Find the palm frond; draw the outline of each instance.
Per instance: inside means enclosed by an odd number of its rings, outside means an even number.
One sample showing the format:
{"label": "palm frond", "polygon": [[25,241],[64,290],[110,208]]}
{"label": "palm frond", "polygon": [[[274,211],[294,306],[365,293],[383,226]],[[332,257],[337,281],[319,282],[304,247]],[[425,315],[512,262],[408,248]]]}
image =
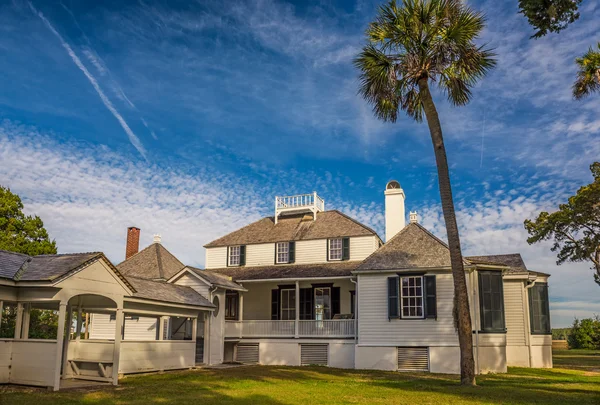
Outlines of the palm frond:
{"label": "palm frond", "polygon": [[588,51],[588,52],[581,57],[576,59],[576,64],[578,65],[579,69],[577,73],[577,78],[573,86],[573,94],[575,99],[581,99],[594,92],[600,92],[600,41],[597,45],[598,50],[596,52],[591,46]]}

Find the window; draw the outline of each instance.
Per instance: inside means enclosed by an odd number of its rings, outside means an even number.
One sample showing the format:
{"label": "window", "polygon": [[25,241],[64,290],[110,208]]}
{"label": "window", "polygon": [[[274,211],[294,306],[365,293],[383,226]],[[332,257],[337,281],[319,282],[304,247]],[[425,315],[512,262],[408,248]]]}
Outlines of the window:
{"label": "window", "polygon": [[537,283],[529,289],[529,298],[531,329],[531,334],[551,334],[548,291],[548,287],[547,283]]}
{"label": "window", "polygon": [[0,323],[0,338],[8,338],[12,339],[15,335],[15,331],[17,315],[17,304],[5,301],[0,309],[1,320]]}
{"label": "window", "polygon": [[401,314],[402,318],[424,318],[423,301],[423,276],[408,276],[406,277],[401,277],[400,281],[401,287],[401,308],[402,312]]}
{"label": "window", "polygon": [[276,263],[289,263],[289,242],[280,242],[276,244],[277,251],[276,254]]}
{"label": "window", "polygon": [[296,310],[295,289],[281,289],[281,320],[295,320],[296,314],[295,308]]}
{"label": "window", "polygon": [[229,247],[229,266],[238,266],[242,263],[240,262],[241,252],[241,246],[231,246],[233,247]]}
{"label": "window", "polygon": [[342,249],[343,247],[341,238],[337,239],[331,239],[328,241],[329,245],[329,260],[342,260]]}
{"label": "window", "polygon": [[480,309],[481,317],[481,332],[505,332],[503,296],[503,289],[502,274],[498,272],[483,272],[479,271],[479,278]]}
{"label": "window", "polygon": [[239,297],[239,293],[235,291],[226,291],[225,312],[225,320],[238,320]]}
{"label": "window", "polygon": [[355,291],[350,291],[350,312],[353,316],[354,318],[355,314],[355,300],[356,298]]}
{"label": "window", "polygon": [[214,311],[213,312],[213,316],[216,317],[218,316],[219,312],[219,300],[218,296],[216,296],[213,298],[213,302],[212,302],[215,307]]}

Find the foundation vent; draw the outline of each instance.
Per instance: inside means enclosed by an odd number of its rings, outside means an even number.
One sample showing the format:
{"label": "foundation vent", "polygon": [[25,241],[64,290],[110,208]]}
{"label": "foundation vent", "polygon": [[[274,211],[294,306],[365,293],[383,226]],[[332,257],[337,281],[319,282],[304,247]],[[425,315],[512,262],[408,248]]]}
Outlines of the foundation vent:
{"label": "foundation vent", "polygon": [[242,363],[251,363],[255,364],[259,363],[259,343],[241,343],[237,345],[236,356],[235,361]]}
{"label": "foundation vent", "polygon": [[301,365],[321,365],[328,366],[328,344],[300,344],[301,358]]}
{"label": "foundation vent", "polygon": [[398,347],[398,371],[429,371],[429,353],[427,347]]}

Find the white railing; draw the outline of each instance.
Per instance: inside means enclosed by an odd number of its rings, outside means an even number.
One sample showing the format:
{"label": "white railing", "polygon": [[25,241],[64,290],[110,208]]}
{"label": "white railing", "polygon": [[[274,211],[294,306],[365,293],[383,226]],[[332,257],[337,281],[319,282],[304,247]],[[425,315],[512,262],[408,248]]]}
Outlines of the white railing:
{"label": "white railing", "polygon": [[[225,337],[232,338],[285,337],[291,338],[296,336],[296,328],[295,321],[249,320],[242,321],[227,321],[225,328]],[[355,336],[355,320],[350,319],[348,320],[328,320],[320,321],[314,320],[302,321],[298,321],[298,337],[350,338]]]}
{"label": "white railing", "polygon": [[276,197],[276,208],[279,209],[292,208],[315,207],[322,212],[324,209],[324,200],[315,193],[305,194],[290,196],[280,196]]}
{"label": "white railing", "polygon": [[303,320],[299,321],[299,337],[355,337],[355,320],[351,319],[347,320],[324,320],[320,321],[312,320],[307,321]]}

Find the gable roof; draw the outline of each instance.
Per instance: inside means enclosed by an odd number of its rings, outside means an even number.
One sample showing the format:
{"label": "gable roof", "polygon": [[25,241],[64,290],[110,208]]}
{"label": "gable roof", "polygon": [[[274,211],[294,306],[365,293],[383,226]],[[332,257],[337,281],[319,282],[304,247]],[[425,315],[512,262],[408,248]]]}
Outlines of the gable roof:
{"label": "gable roof", "polygon": [[162,279],[166,280],[169,279],[183,269],[186,266],[181,262],[160,243],[153,243],[147,247],[116,266],[118,270],[128,277],[138,277],[153,280]]}
{"label": "gable roof", "polygon": [[137,291],[132,296],[139,298],[150,300],[191,305],[214,308],[214,305],[204,297],[190,287],[173,284],[168,283],[164,281],[156,281],[130,276],[129,275],[128,279]]}
{"label": "gable roof", "polygon": [[227,289],[238,290],[246,290],[238,284],[232,281],[231,277],[225,274],[221,274],[210,270],[205,270],[197,268],[190,266],[186,266],[189,270],[203,279],[208,283],[214,286],[223,288]]}
{"label": "gable roof", "polygon": [[132,287],[128,281],[112,264],[104,255],[102,252],[92,252],[30,256],[18,253],[2,250],[0,250],[0,278],[8,279],[16,282],[27,281],[46,281],[51,282],[63,277],[67,277],[71,273],[98,260],[104,260],[115,273],[128,287]]}
{"label": "gable roof", "polygon": [[212,272],[230,276],[234,281],[245,280],[289,279],[329,277],[350,277],[353,271],[360,265],[361,261],[341,261],[334,262],[307,264],[293,264],[241,267],[231,267],[215,269],[211,269]]}
{"label": "gable roof", "polygon": [[206,248],[224,246],[253,244],[318,239],[378,235],[375,231],[337,210],[318,212],[315,219],[303,220],[304,214],[296,215],[280,216],[276,225],[273,217],[266,217],[239,229],[209,243],[204,246]]}
{"label": "gable roof", "polygon": [[518,253],[514,253],[512,254],[491,255],[477,256],[470,256],[465,258],[469,261],[474,264],[486,264],[508,266],[509,270],[506,272],[512,274],[525,273],[529,272],[520,254]]}
{"label": "gable roof", "polygon": [[385,270],[423,268],[429,268],[450,267],[450,253],[447,245],[442,241],[418,223],[409,223],[389,241],[369,256],[358,266],[357,271]]}

